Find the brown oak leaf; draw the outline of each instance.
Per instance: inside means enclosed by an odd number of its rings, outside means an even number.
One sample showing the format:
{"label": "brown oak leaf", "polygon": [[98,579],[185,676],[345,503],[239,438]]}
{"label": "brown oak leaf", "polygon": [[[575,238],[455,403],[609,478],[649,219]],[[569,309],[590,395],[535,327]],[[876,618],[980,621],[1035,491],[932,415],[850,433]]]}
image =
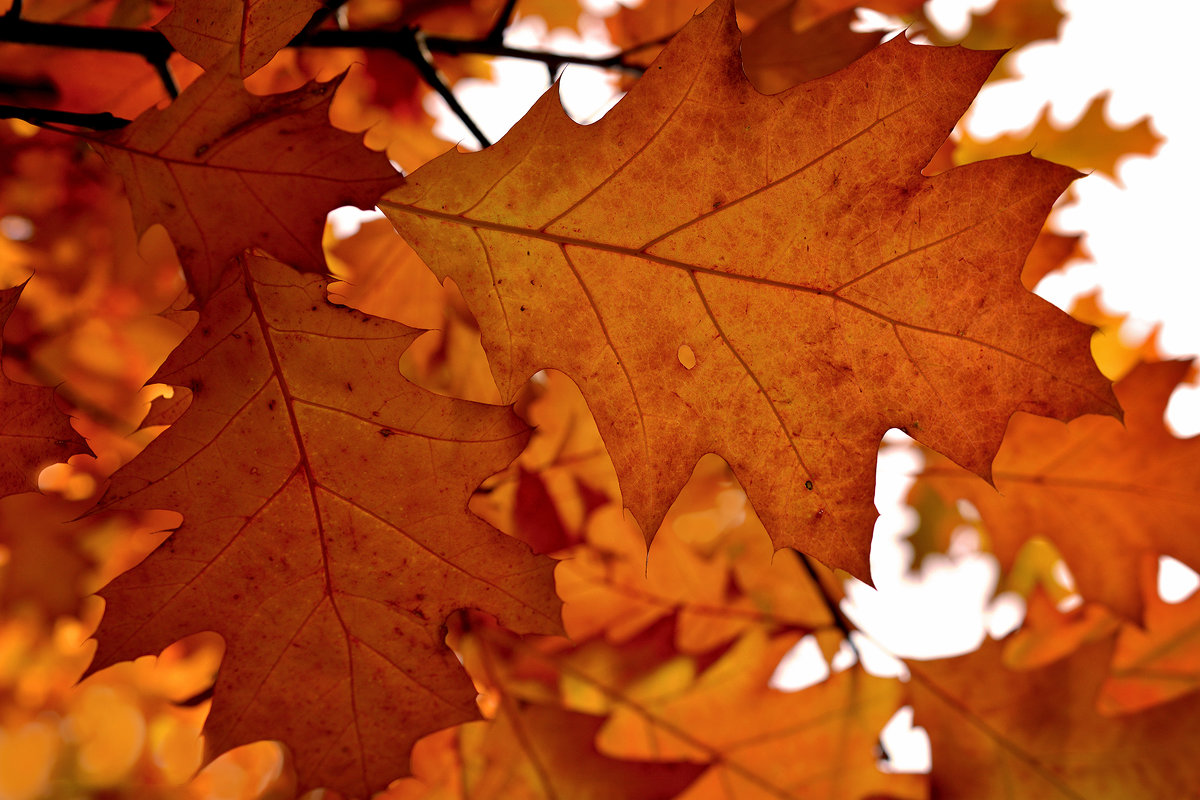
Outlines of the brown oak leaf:
{"label": "brown oak leaf", "polygon": [[293,92],[264,96],[249,94],[238,77],[210,71],[194,82],[168,108],[148,110],[125,128],[95,137],[95,144],[107,163],[121,175],[133,207],[134,223],[140,235],[156,222],[164,225],[171,236],[193,292],[203,302],[214,291],[228,262],[248,247],[258,247],[303,271],[325,273],[321,242],[327,212],[347,204],[370,209],[382,193],[402,180],[383,155],[364,148],[360,137],[331,127],[327,110],[341,79],[309,83]]}
{"label": "brown oak leaf", "polygon": [[183,525],[146,560],[101,591],[107,603],[93,670],[163,648],[192,632],[216,631],[227,645],[205,731],[210,755],[259,739],[280,739],[293,750],[301,787],[327,786],[360,797],[405,773],[411,743],[432,730],[476,718],[475,689],[444,641],[446,615],[460,607],[479,608],[519,632],[555,632],[561,628],[550,559],[533,556],[525,545],[492,529],[467,511],[468,496],[481,481],[516,458],[529,430],[508,408],[478,405],[431,394],[406,381],[398,372],[397,359],[419,331],[327,303],[325,279],[306,277],[269,258],[245,257],[226,276],[190,335],[152,380],[189,388],[193,402],[179,421],[115,476],[101,507],[169,509],[183,514]]}
{"label": "brown oak leaf", "polygon": [[1088,357],[1090,330],[1021,287],[1021,267],[1051,205],[1077,173],[1026,155],[997,159],[925,177],[921,173],[987,76],[999,54],[915,46],[898,37],[834,75],[768,97],[755,92],[741,72],[732,5],[721,1],[689,23],[624,100],[597,124],[579,127],[566,116],[553,89],[495,146],[476,154],[450,152],[417,171],[379,205],[437,276],[454,278],[479,322],[498,386],[508,398],[539,368],[559,368],[579,384],[621,477],[624,500],[650,538],[701,455],[714,452],[730,463],[777,546],[791,546],[867,580],[876,454],[882,433],[895,426],[986,478],[1010,416],[1018,409],[1067,420],[1083,413],[1119,414],[1110,386]]}
{"label": "brown oak leaf", "polygon": [[[53,463],[66,461],[70,456],[88,451],[84,441],[70,424],[70,417],[58,408],[54,388],[21,384],[9,380],[0,367],[0,497],[37,488],[37,478],[41,468]],[[26,283],[16,287],[0,290],[0,333],[10,317]]]}
{"label": "brown oak leaf", "polygon": [[277,51],[288,44],[304,27],[323,3],[319,0],[190,0],[178,0],[164,19],[155,26],[181,54],[209,70],[215,69],[234,52],[237,75],[246,77],[265,65]]}
{"label": "brown oak leaf", "polygon": [[1110,661],[1114,642],[1110,636],[1044,668],[1018,672],[1002,665],[1003,643],[987,640],[977,653],[941,661],[910,664],[915,724],[925,727],[931,742],[933,768],[930,777],[932,796],[946,800],[998,800],[1018,797],[1033,800],[1092,800],[1183,797],[1192,795],[1200,781],[1200,761],[1194,757],[1194,728],[1200,704],[1195,695],[1137,714],[1112,718],[1100,715],[1094,705]]}

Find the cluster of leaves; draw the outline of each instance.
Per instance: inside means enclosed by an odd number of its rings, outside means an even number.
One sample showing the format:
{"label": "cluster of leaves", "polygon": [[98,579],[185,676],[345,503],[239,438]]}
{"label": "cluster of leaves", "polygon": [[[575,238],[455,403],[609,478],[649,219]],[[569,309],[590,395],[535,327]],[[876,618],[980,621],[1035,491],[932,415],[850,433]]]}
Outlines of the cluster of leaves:
{"label": "cluster of leaves", "polygon": [[[886,12],[942,44],[917,0],[721,0],[694,18],[695,2],[653,0],[605,20],[620,53],[605,60],[517,50],[502,41],[514,11],[568,27],[596,21],[568,0],[481,2],[67,2],[14,3],[0,22],[5,176],[0,197],[0,309],[5,355],[0,384],[0,688],[0,790],[12,798],[89,791],[131,797],[287,797],[320,787],[346,797],[431,798],[838,798],[1188,796],[1200,785],[1194,750],[1200,599],[1169,606],[1154,591],[1160,555],[1200,567],[1188,530],[1200,484],[1193,444],[1166,431],[1162,409],[1191,365],[1112,345],[1119,324],[1085,303],[1070,317],[1030,292],[1040,278],[1083,253],[1081,239],[1046,227],[1047,214],[1082,168],[1112,173],[1117,156],[1155,148],[1147,124],[1112,132],[1096,104],[1075,127],[983,143],[950,134],[983,82],[1006,74],[1000,51],[920,46],[855,29],[855,6]],[[929,448],[914,494],[917,558],[947,549],[955,529],[974,525],[1029,608],[1020,630],[959,659],[908,663],[909,679],[881,678],[832,657],[855,646],[839,601],[849,576],[869,582],[876,454],[890,427]],[[484,54],[609,67],[630,91],[600,122],[581,127],[563,113],[555,85],[500,142],[472,154],[436,140],[423,99],[437,92],[469,123],[452,92],[457,79],[488,74]],[[1050,0],[1004,0],[974,20],[966,44],[990,49],[1054,37],[1062,18]],[[932,772],[900,775],[878,755],[879,730],[906,704],[932,740]],[[810,635],[837,667],[827,679],[797,693],[770,686],[780,659]],[[338,241],[324,229],[329,210],[378,205],[387,216]],[[1018,153],[1043,144],[1068,167]]]}

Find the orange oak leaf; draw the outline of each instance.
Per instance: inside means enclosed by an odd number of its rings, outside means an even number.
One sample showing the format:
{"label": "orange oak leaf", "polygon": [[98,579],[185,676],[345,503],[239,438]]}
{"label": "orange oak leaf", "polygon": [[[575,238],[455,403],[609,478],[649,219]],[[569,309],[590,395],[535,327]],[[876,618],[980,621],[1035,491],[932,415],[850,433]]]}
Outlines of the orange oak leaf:
{"label": "orange oak leaf", "polygon": [[533,556],[525,545],[494,530],[467,512],[467,498],[479,482],[514,459],[527,437],[527,427],[507,408],[474,404],[430,394],[400,377],[398,356],[420,332],[327,303],[324,278],[305,277],[269,258],[245,257],[226,277],[186,341],[174,352],[153,380],[190,388],[193,402],[178,422],[114,477],[103,507],[169,509],[183,514],[183,526],[138,566],[100,592],[107,602],[94,669],[161,649],[192,632],[213,631],[225,638],[226,649],[205,731],[211,754],[259,739],[280,739],[292,749],[302,787],[326,786],[361,797],[405,773],[409,750],[416,739],[432,730],[476,718],[475,689],[444,642],[444,619],[454,608],[479,607],[517,631],[556,632],[560,627],[550,559]]}
{"label": "orange oak leaf", "polygon": [[1164,360],[1158,341],[1158,326],[1154,326],[1148,334],[1134,334],[1123,328],[1128,317],[1108,310],[1101,302],[1099,289],[1076,298],[1070,310],[1072,316],[1097,328],[1092,341],[1092,352],[1097,365],[1105,375],[1116,381],[1124,377],[1142,362],[1156,362]]}
{"label": "orange oak leaf", "polygon": [[191,0],[178,0],[164,19],[155,26],[181,54],[209,70],[214,70],[232,54],[236,52],[235,73],[242,77],[250,75],[266,64],[276,52],[288,44],[304,27],[323,3],[319,0]]}
{"label": "orange oak leaf", "polygon": [[810,797],[854,799],[879,795],[915,800],[925,797],[925,776],[881,773],[876,767],[875,747],[881,728],[901,706],[903,687],[898,681],[874,677],[856,667],[834,674],[826,681],[795,693],[769,689],[768,682],[780,659],[798,641],[798,634],[767,638],[760,629],[744,636],[721,658],[680,691],[617,705],[596,741],[602,753],[626,759],[689,760],[710,765],[708,770],[678,800],[736,797],[740,800]]}
{"label": "orange oak leaf", "polygon": [[1194,695],[1138,714],[1112,718],[1102,716],[1095,708],[1097,694],[1109,665],[1113,644],[1110,636],[1042,669],[1011,671],[1002,664],[1003,643],[987,640],[979,651],[962,657],[926,663],[909,663],[915,723],[927,729],[932,749],[931,795],[948,800],[996,800],[1018,797],[1033,800],[1190,797],[1200,783],[1200,760],[1194,758],[1194,727],[1200,704]]}
{"label": "orange oak leaf", "polygon": [[1163,140],[1152,128],[1149,117],[1143,117],[1130,125],[1118,128],[1109,123],[1105,109],[1109,95],[1105,92],[1093,98],[1078,120],[1068,125],[1058,125],[1051,119],[1049,106],[1044,107],[1037,120],[1027,132],[1007,134],[988,140],[978,140],[965,134],[955,149],[955,162],[963,163],[1006,153],[1032,150],[1038,156],[1060,162],[1082,170],[1096,170],[1119,182],[1117,167],[1120,161],[1130,155],[1152,156]]}
{"label": "orange oak leaf", "polygon": [[1139,711],[1200,689],[1200,593],[1195,593],[1181,603],[1168,603],[1159,598],[1156,591],[1147,591],[1145,627],[1126,624],[1121,626],[1111,672],[1103,685],[1099,705],[1102,711],[1109,714]]}
{"label": "orange oak leaf", "polygon": [[705,769],[701,764],[615,760],[596,751],[594,740],[604,718],[568,711],[560,706],[521,702],[504,694],[498,715],[489,722],[466,723],[457,729],[423,739],[414,749],[414,777],[396,783],[377,800],[562,800],[672,800]]}
{"label": "orange oak leaf", "polygon": [[712,457],[704,459],[672,508],[648,553],[641,535],[613,508],[592,515],[587,526],[587,546],[577,548],[557,571],[557,587],[564,602],[563,616],[568,635],[580,641],[602,634],[614,643],[628,640],[662,619],[674,616],[674,645],[680,653],[700,654],[724,646],[751,628],[759,627],[770,632],[832,628],[834,621],[796,553],[774,555],[760,524],[722,462]]}
{"label": "orange oak leaf", "polygon": [[[1057,39],[1059,27],[1066,16],[1057,8],[1056,0],[999,0],[986,12],[972,11],[968,31],[961,39],[950,40],[934,28],[928,31],[929,38],[939,44],[955,43],[975,49],[1019,48],[1036,41]],[[922,9],[918,16],[924,16]]]}
{"label": "orange oak leaf", "polygon": [[141,235],[153,224],[162,223],[170,234],[194,294],[203,302],[218,286],[227,263],[248,247],[258,247],[303,271],[325,273],[320,241],[327,212],[347,204],[369,209],[385,190],[402,180],[383,155],[366,149],[358,136],[335,129],[328,123],[328,108],[341,78],[324,83],[312,82],[292,92],[266,96],[251,95],[237,78],[210,71],[194,82],[168,108],[148,110],[127,127],[95,138],[95,145],[109,165],[121,176],[132,203],[135,227]]}
{"label": "orange oak leaf", "polygon": [[[0,366],[0,496],[37,489],[37,479],[40,469],[53,463],[66,461],[69,457],[87,450],[83,440],[70,424],[70,417],[58,408],[54,388],[21,384],[11,381]],[[0,333],[10,317],[26,284],[0,291]]]}
{"label": "orange oak leaf", "polygon": [[883,31],[861,32],[853,30],[852,23],[857,18],[853,8],[825,17],[812,25],[799,30],[793,29],[792,10],[785,6],[763,19],[743,40],[743,63],[747,76],[756,89],[766,94],[782,91],[802,82],[822,77],[842,68],[862,56],[879,43],[883,35]]}
{"label": "orange oak leaf", "polygon": [[454,278],[479,322],[498,386],[506,398],[542,367],[561,369],[580,385],[621,478],[624,500],[650,538],[702,454],[717,453],[731,465],[777,547],[792,546],[868,581],[876,452],[883,432],[897,426],[985,478],[1012,412],[1023,410],[1065,419],[1084,413],[1119,413],[1109,385],[1088,358],[1089,329],[1025,290],[1018,282],[1022,264],[1053,201],[1077,174],[1027,155],[993,160],[926,177],[921,174],[999,55],[891,41],[836,74],[769,97],[754,91],[740,70],[732,4],[720,1],[688,24],[625,99],[596,125],[575,125],[551,89],[499,144],[479,153],[450,152],[417,171],[379,205],[437,276]]}
{"label": "orange oak leaf", "polygon": [[1083,598],[1102,603],[1124,619],[1140,621],[1144,604],[1137,570],[1143,556],[1170,555],[1195,568],[1200,567],[1200,540],[1189,533],[1200,525],[1200,459],[1197,452],[1200,438],[1175,438],[1162,421],[1168,396],[1191,369],[1189,360],[1139,365],[1115,387],[1126,413],[1125,424],[1109,418],[1090,416],[1064,424],[1028,415],[1015,416],[993,467],[994,488],[932,454],[921,479],[950,502],[964,497],[977,507],[1001,567],[1009,568],[1026,539],[1039,534],[1054,543],[1070,568]]}
{"label": "orange oak leaf", "polygon": [[1022,274],[1022,284],[1032,291],[1045,276],[1062,268],[1071,260],[1091,260],[1091,256],[1083,242],[1082,234],[1062,234],[1045,228],[1039,235],[1026,261]]}

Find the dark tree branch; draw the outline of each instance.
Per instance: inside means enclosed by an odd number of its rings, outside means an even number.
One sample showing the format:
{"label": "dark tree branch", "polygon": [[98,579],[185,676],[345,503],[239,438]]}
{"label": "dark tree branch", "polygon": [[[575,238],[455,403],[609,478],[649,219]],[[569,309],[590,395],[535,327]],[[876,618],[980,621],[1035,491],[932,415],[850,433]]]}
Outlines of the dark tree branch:
{"label": "dark tree branch", "polygon": [[53,129],[54,122],[98,131],[115,130],[130,124],[130,120],[114,116],[109,112],[93,113],[80,113],[47,109],[22,107],[0,104],[0,119],[19,119],[32,124]]}
{"label": "dark tree branch", "polygon": [[[432,60],[431,52],[453,55],[487,55],[535,61],[545,64],[553,81],[565,65],[573,64],[641,72],[641,68],[624,63],[625,53],[599,58],[525,50],[503,45],[503,33],[511,20],[516,0],[508,0],[490,32],[482,40],[426,36],[413,27],[397,31],[367,30],[315,29],[345,1],[330,0],[288,46],[294,47],[378,49],[393,51],[412,63],[428,86],[440,96],[483,147],[489,146],[489,140],[456,98]],[[154,30],[94,27],[54,23],[33,22],[20,19],[20,2],[15,2],[0,20],[0,42],[7,42],[142,55],[154,67],[170,97],[177,98],[179,91],[168,65],[168,59],[175,50],[165,36]],[[109,115],[56,112],[70,117],[52,118],[45,109],[17,109],[6,107],[10,116],[38,124],[57,122],[106,131],[127,123]]]}
{"label": "dark tree branch", "polygon": [[419,31],[409,28],[398,32],[398,46],[395,51],[415,66],[422,78],[447,104],[459,119],[468,129],[482,147],[489,147],[491,142],[461,105],[438,70],[425,46]]}
{"label": "dark tree branch", "polygon": [[168,61],[164,60],[151,62],[163,85],[169,97],[173,100],[179,96],[179,91],[178,86],[171,71]]}
{"label": "dark tree branch", "polygon": [[175,50],[160,32],[152,30],[82,26],[58,23],[46,23],[29,21],[7,16],[0,18],[0,41],[77,49],[86,49],[109,52],[121,52],[141,55],[152,63],[165,62]]}
{"label": "dark tree branch", "polygon": [[8,19],[19,19],[22,11],[22,7],[23,3],[22,0],[13,0],[9,10],[3,15]]}
{"label": "dark tree branch", "polygon": [[506,0],[505,4],[488,34],[486,35],[485,40],[492,43],[503,44],[503,36],[505,31],[511,23],[517,0]]}
{"label": "dark tree branch", "polygon": [[805,554],[797,552],[800,561],[811,579],[833,620],[834,625],[842,634],[845,640],[854,653],[856,658],[861,661],[859,652],[851,637],[851,633],[856,629],[842,611],[839,603],[832,595],[821,579],[809,556]]}

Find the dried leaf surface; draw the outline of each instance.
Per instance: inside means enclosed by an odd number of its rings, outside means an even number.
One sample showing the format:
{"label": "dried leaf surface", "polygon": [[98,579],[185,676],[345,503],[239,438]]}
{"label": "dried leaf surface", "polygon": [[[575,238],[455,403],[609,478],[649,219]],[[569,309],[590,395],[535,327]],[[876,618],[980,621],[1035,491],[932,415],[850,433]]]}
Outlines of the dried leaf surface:
{"label": "dried leaf surface", "polygon": [[261,97],[248,93],[240,80],[217,71],[204,74],[165,109],[149,109],[125,128],[97,137],[96,145],[109,165],[121,175],[133,206],[134,222],[140,234],[157,222],[169,231],[194,294],[203,301],[215,290],[227,263],[248,247],[258,247],[305,272],[326,272],[320,241],[328,211],[347,204],[369,209],[383,192],[402,180],[383,155],[364,148],[360,137],[331,127],[327,110],[341,79],[324,83],[312,82],[292,92]]}
{"label": "dried leaf surface", "polygon": [[227,279],[204,310],[194,332],[172,355],[154,380],[190,388],[193,404],[177,423],[116,475],[103,504],[119,508],[166,508],[183,513],[184,525],[142,563],[101,591],[107,602],[94,669],[161,649],[188,634],[209,630],[224,636],[227,647],[206,729],[211,754],[260,739],[278,739],[291,747],[303,787],[327,786],[352,795],[366,795],[406,772],[408,752],[416,738],[435,729],[477,717],[474,688],[443,641],[445,616],[462,606],[482,609],[517,631],[555,632],[559,626],[551,563],[469,514],[466,500],[479,482],[514,459],[527,437],[527,428],[507,408],[477,405],[433,395],[405,381],[396,369],[399,355],[419,332],[326,303],[324,279],[306,278],[275,261],[248,257]]}
{"label": "dried leaf surface", "polygon": [[449,153],[420,169],[379,205],[439,277],[454,277],[479,321],[498,385],[506,398],[541,367],[559,368],[580,384],[621,477],[624,499],[650,537],[701,455],[714,451],[732,466],[777,546],[792,546],[867,580],[876,451],[883,431],[896,426],[985,477],[1012,412],[1022,410],[1067,419],[1083,413],[1118,413],[1110,387],[1088,358],[1089,330],[1020,287],[1020,269],[1051,205],[1076,173],[1024,155],[970,165],[927,178],[920,174],[994,65],[997,54],[913,46],[900,37],[840,72],[770,97],[755,92],[741,73],[731,4],[718,2],[684,29],[630,94],[602,120],[586,128],[569,121],[551,90],[499,144],[478,154]]}

